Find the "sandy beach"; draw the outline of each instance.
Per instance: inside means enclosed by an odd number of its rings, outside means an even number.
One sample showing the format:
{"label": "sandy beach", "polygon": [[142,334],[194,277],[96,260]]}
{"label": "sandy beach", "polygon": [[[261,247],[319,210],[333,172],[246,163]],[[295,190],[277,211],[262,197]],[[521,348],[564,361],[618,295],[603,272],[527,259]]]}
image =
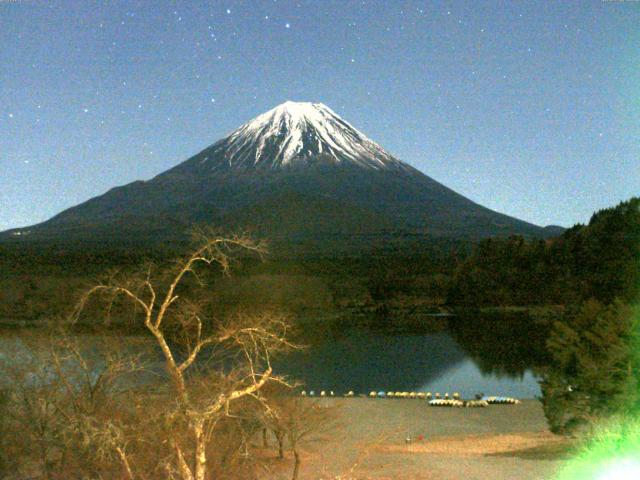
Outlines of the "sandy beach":
{"label": "sandy beach", "polygon": [[[550,479],[561,464],[567,445],[565,440],[552,434],[548,430],[540,403],[535,400],[525,400],[520,405],[506,406],[495,405],[484,408],[431,408],[425,401],[357,398],[345,399],[319,399],[324,406],[339,406],[340,413],[337,426],[322,436],[322,440],[306,445],[301,475],[302,479],[392,479],[436,479],[443,480],[466,479]],[[274,461],[273,478],[288,478],[290,459],[280,465]]]}

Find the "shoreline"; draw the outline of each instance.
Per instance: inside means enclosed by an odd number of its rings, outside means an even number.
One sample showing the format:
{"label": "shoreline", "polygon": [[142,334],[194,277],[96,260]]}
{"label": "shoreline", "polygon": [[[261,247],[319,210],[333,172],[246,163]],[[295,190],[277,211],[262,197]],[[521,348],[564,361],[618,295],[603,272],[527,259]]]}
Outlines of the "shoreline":
{"label": "shoreline", "polygon": [[[423,402],[380,402],[373,399],[353,398],[321,399],[329,408],[337,408],[340,426],[317,443],[310,445],[307,449],[301,475],[302,479],[334,478],[356,466],[353,478],[377,478],[460,480],[488,478],[516,478],[524,480],[552,479],[570,453],[573,445],[569,440],[549,432],[539,400],[523,400],[521,404],[512,406],[492,405],[486,408],[432,408]],[[287,478],[284,474],[273,478]]]}

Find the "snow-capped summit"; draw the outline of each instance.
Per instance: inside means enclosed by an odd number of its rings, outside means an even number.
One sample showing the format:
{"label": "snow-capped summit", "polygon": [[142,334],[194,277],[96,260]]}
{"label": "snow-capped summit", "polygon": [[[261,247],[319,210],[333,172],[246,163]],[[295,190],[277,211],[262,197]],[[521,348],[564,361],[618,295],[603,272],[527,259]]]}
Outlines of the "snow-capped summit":
{"label": "snow-capped summit", "polygon": [[225,138],[214,144],[206,157],[202,159],[203,163],[211,162],[214,169],[219,166],[221,159],[228,167],[241,169],[264,168],[274,169],[313,162],[319,162],[339,164],[344,163],[375,169],[396,168],[408,168],[406,164],[396,159],[322,103],[298,102],[287,101],[245,123]]}

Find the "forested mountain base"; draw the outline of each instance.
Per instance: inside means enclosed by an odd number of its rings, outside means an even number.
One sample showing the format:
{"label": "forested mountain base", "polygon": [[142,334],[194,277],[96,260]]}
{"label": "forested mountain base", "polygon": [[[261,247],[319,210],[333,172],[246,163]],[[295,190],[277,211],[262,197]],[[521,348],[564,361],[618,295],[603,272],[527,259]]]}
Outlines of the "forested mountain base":
{"label": "forested mountain base", "polygon": [[[465,242],[424,243],[399,248],[375,245],[369,250],[358,254],[313,256],[287,255],[287,250],[282,245],[272,245],[265,259],[241,258],[236,261],[234,277],[213,277],[209,279],[212,293],[221,306],[234,305],[249,309],[265,306],[281,308],[297,316],[321,315],[330,317],[355,310],[374,312],[400,307],[415,306],[438,309],[444,305],[448,281],[458,259],[472,248]],[[42,246],[0,246],[0,318],[7,324],[36,324],[48,318],[64,316],[74,303],[74,299],[80,291],[111,272],[134,270],[146,264],[165,264],[177,257],[179,252],[188,249],[186,245],[176,244],[174,248],[143,248],[129,245],[126,249],[90,247],[84,248],[61,248],[54,245]]]}
{"label": "forested mountain base", "polygon": [[[215,290],[221,304],[239,304],[247,307],[270,304],[304,316],[321,311],[329,315],[353,309],[382,313],[397,309],[410,311],[423,308],[435,311],[470,308],[560,305],[576,305],[592,298],[608,305],[615,297],[629,303],[638,296],[640,272],[640,199],[634,198],[617,206],[594,213],[588,225],[576,225],[557,238],[546,240],[528,240],[518,237],[488,239],[474,246],[470,242],[444,239],[410,243],[377,243],[358,253],[342,254],[303,255],[283,244],[273,244],[265,261],[250,258],[240,259],[233,279],[216,279]],[[43,319],[64,315],[79,290],[110,271],[131,269],[149,263],[164,263],[189,247],[184,242],[150,246],[133,242],[128,245],[90,245],[20,244],[14,242],[0,245],[0,318],[12,321],[35,323]]]}
{"label": "forested mountain base", "polygon": [[634,198],[615,207],[602,210],[593,215],[588,225],[577,225],[566,231],[558,238],[542,241],[526,241],[519,236],[506,239],[489,239],[479,243],[472,255],[458,265],[448,291],[448,303],[452,305],[469,306],[530,305],[561,304],[566,305],[577,304],[592,298],[606,304],[618,297],[627,303],[638,298],[640,284],[640,198]]}

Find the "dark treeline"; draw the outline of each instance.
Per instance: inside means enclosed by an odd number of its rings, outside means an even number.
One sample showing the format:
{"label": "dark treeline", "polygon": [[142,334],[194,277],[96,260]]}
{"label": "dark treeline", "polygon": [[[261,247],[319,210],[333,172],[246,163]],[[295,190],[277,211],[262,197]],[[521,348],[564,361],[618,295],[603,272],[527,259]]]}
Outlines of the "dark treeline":
{"label": "dark treeline", "polygon": [[[576,225],[556,238],[548,240],[529,240],[519,237],[487,239],[475,245],[463,240],[433,240],[411,243],[377,242],[362,252],[348,254],[327,252],[313,257],[295,254],[283,244],[273,244],[265,261],[254,258],[241,259],[236,267],[233,279],[216,279],[215,291],[220,303],[255,305],[273,304],[303,316],[308,312],[358,310],[381,313],[384,318],[389,312],[402,311],[412,314],[419,310],[546,305],[578,305],[590,298],[607,305],[616,297],[627,303],[637,296],[640,283],[640,199],[635,198],[593,215],[588,225]],[[95,244],[83,245],[14,243],[0,245],[0,318],[31,322],[47,317],[63,315],[73,302],[74,294],[112,270],[135,269],[148,263],[163,264],[188,248],[186,242],[174,242],[163,245],[145,246],[133,243],[127,246]]]}
{"label": "dark treeline", "polygon": [[[410,244],[396,245],[383,243],[372,245],[368,251],[350,254],[292,255],[284,245],[271,245],[265,258],[246,257],[237,260],[232,278],[214,276],[210,279],[213,295],[217,296],[219,306],[232,305],[249,308],[267,305],[283,308],[295,315],[321,311],[330,315],[354,309],[370,311],[385,311],[399,304],[416,301],[436,306],[443,306],[447,293],[448,281],[458,261],[472,248],[465,242],[442,240]],[[148,264],[160,265],[170,263],[189,247],[186,242],[176,242],[163,246],[144,247],[132,244],[123,249],[117,245],[13,244],[0,245],[0,317],[6,324],[15,321],[31,324],[46,318],[63,316],[72,305],[78,293],[113,271],[134,271]]]}
{"label": "dark treeline", "polygon": [[593,215],[588,225],[577,225],[566,231],[559,237],[551,240],[527,241],[520,237],[513,237],[506,239],[489,239],[481,242],[467,259],[459,264],[453,276],[447,298],[449,304],[463,306],[546,305],[552,304],[573,305],[591,298],[608,305],[617,297],[628,303],[638,297],[640,272],[640,198],[633,198],[614,207],[599,211]]}

